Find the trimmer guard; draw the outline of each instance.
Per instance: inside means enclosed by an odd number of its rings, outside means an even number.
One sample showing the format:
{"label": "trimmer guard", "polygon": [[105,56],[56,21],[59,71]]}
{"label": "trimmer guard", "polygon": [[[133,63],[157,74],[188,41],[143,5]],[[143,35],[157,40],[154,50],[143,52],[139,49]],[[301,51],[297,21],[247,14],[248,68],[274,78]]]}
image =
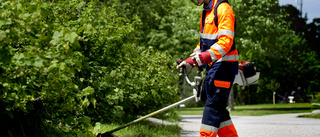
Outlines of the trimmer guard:
{"label": "trimmer guard", "polygon": [[260,76],[260,72],[256,71],[256,74],[250,77],[247,77],[247,79],[244,75],[243,71],[241,70],[240,69],[238,73],[235,77],[234,84],[238,84],[242,86],[247,86],[252,84],[256,84],[257,83]]}

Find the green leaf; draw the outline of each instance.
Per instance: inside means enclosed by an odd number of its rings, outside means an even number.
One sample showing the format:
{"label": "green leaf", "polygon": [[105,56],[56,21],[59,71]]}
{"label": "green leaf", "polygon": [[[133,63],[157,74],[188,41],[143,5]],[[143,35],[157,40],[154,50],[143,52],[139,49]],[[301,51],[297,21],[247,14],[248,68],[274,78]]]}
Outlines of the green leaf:
{"label": "green leaf", "polygon": [[73,32],[70,34],[70,39],[68,40],[72,43],[74,43],[74,42],[77,38],[78,37],[77,33]]}
{"label": "green leaf", "polygon": [[0,20],[0,30],[1,28],[5,23],[3,22],[5,21]]}
{"label": "green leaf", "polygon": [[22,6],[19,2],[16,6],[19,11],[22,7]]}
{"label": "green leaf", "polygon": [[95,109],[96,107],[96,102],[97,102],[95,98],[91,98],[90,101],[93,105],[94,107]]}
{"label": "green leaf", "polygon": [[6,88],[10,87],[9,83],[4,83],[2,84],[4,88],[5,86]]}
{"label": "green leaf", "polygon": [[59,41],[59,40],[63,35],[63,31],[62,29],[59,33],[59,31],[55,31],[52,37],[52,40],[49,42],[53,45],[57,45]]}
{"label": "green leaf", "polygon": [[85,33],[90,34],[92,34],[97,33],[97,32],[91,24],[86,24],[84,25]]}
{"label": "green leaf", "polygon": [[93,130],[94,134],[96,134],[100,133],[102,129],[101,124],[100,122],[96,122],[94,127]]}
{"label": "green leaf", "polygon": [[[1,30],[0,31],[0,41],[1,41],[6,38],[6,32]],[[0,24],[1,25],[1,21]],[[1,27],[2,26],[0,26],[0,27]]]}
{"label": "green leaf", "polygon": [[12,106],[8,105],[6,107],[7,112],[12,110]]}
{"label": "green leaf", "polygon": [[31,12],[35,12],[37,9],[37,3],[35,2],[31,2],[29,5],[29,11]]}
{"label": "green leaf", "polygon": [[59,33],[59,31],[55,31],[53,37],[51,38],[56,39],[57,39],[63,36],[63,31],[62,29]]}
{"label": "green leaf", "polygon": [[44,60],[38,56],[37,56],[34,63],[34,66],[39,67],[41,67],[43,64]]}
{"label": "green leaf", "polygon": [[65,62],[61,62],[60,64],[59,62],[59,69],[61,70],[65,70],[66,66],[66,63]]}
{"label": "green leaf", "polygon": [[74,32],[70,33],[65,34],[64,39],[69,41],[71,44],[74,43],[75,39],[77,39],[78,35]]}
{"label": "green leaf", "polygon": [[91,104],[90,103],[87,97],[85,97],[84,102],[83,100],[82,104],[87,107]]}
{"label": "green leaf", "polygon": [[91,125],[91,118],[87,116],[82,116],[84,117],[80,117],[78,120],[86,124],[87,125]]}
{"label": "green leaf", "polygon": [[85,96],[89,95],[93,93],[94,93],[94,88],[93,88],[90,86],[86,87],[86,88],[82,90],[82,95]]}
{"label": "green leaf", "polygon": [[64,39],[70,41],[70,33],[66,33],[64,36]]}

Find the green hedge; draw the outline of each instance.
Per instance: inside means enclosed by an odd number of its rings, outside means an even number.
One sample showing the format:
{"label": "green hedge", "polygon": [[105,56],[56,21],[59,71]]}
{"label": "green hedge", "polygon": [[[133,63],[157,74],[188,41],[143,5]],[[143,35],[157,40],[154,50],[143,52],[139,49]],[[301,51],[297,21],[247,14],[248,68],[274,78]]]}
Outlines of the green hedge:
{"label": "green hedge", "polygon": [[146,114],[179,99],[176,84],[178,79],[169,53],[159,51],[139,45],[139,41],[134,34],[135,28],[140,22],[139,17],[130,21],[118,14],[120,2],[114,0],[112,4],[96,1],[88,2],[84,0],[62,1],[51,1],[45,2],[38,0],[29,1],[25,0],[1,2],[0,7],[0,96],[0,120],[11,124],[7,125],[2,122],[1,126],[9,136],[17,136],[24,135],[31,136],[41,132],[29,126],[44,125],[49,127],[51,132],[75,135],[90,135],[93,131],[92,125],[96,122],[120,122],[130,120],[138,115]]}

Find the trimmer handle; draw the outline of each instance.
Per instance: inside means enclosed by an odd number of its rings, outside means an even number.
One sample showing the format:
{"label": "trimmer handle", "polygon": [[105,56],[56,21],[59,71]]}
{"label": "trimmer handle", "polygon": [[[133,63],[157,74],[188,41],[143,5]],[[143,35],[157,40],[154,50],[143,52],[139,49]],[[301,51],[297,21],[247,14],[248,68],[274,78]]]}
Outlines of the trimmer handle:
{"label": "trimmer handle", "polygon": [[[183,72],[183,73],[186,77],[187,78],[189,79],[188,76],[185,66],[182,66]],[[178,65],[182,63],[183,61],[182,57],[181,59],[180,57],[177,61],[177,63]]]}
{"label": "trimmer handle", "polygon": [[[188,76],[185,66],[182,66],[183,72],[183,73],[185,76],[187,83],[191,85],[192,87],[196,86],[196,82],[191,82]],[[181,59],[180,57],[177,62],[178,65],[182,63],[183,61],[182,57]]]}
{"label": "trimmer handle", "polygon": [[[188,84],[192,87],[193,87],[193,93],[196,101],[197,103],[200,99],[201,89],[203,76],[202,67],[198,67],[199,71],[200,73],[201,71],[201,76],[195,76],[193,80],[195,81],[191,82],[188,76],[185,66],[182,66],[183,72],[185,76],[185,78]],[[183,61],[182,57],[181,59],[180,57],[177,61],[177,63],[178,65],[182,63]]]}

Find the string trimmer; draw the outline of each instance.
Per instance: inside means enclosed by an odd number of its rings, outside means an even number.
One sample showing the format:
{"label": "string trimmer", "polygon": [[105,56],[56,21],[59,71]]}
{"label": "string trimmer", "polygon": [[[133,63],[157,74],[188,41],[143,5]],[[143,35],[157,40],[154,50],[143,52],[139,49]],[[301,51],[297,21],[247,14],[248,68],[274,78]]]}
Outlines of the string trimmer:
{"label": "string trimmer", "polygon": [[[147,118],[155,115],[170,109],[188,101],[194,98],[197,103],[200,99],[201,91],[202,86],[201,85],[203,77],[203,74],[201,70],[201,76],[195,76],[193,82],[191,82],[188,76],[187,72],[185,68],[183,68],[183,72],[185,76],[185,78],[187,82],[193,89],[193,95],[180,101],[170,105],[161,109],[151,113],[145,116],[139,118],[131,122],[125,124],[119,127],[105,133],[100,134],[100,133],[96,136],[101,137],[113,137],[112,133],[113,133],[124,128],[136,123],[137,123]],[[181,57],[177,62],[179,64],[183,61]]]}

